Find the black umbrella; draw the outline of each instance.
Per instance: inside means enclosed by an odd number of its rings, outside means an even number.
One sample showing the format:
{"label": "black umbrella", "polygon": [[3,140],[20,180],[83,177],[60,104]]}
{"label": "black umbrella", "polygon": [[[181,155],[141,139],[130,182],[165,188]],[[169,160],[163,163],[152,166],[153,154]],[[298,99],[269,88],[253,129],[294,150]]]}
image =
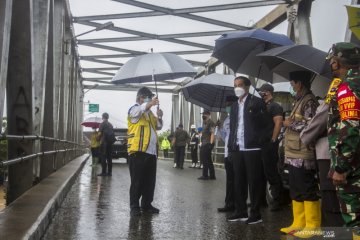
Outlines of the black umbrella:
{"label": "black umbrella", "polygon": [[[237,99],[234,92],[234,76],[230,75],[226,75],[215,73],[209,75],[201,77],[190,82],[183,87],[182,91],[186,100],[194,104],[199,106],[212,112],[216,112],[225,111],[225,107],[226,97],[230,96],[234,96],[235,99]],[[259,96],[257,92],[256,91],[256,95]],[[251,90],[253,90],[252,87],[251,85]]]}
{"label": "black umbrella", "polygon": [[326,60],[327,53],[311,46],[307,45],[294,45],[292,46],[284,46],[272,49],[257,55],[266,66],[273,72],[283,77],[284,78],[277,78],[281,80],[276,81],[287,81],[290,72],[295,71],[302,70],[309,71],[314,73],[314,78],[312,86],[314,93],[322,97],[326,92],[330,83],[332,78],[328,60]]}
{"label": "black umbrella", "polygon": [[294,45],[292,46],[285,46],[274,48],[262,53],[261,53],[256,56],[260,57],[261,61],[265,63],[271,71],[276,73],[288,79],[289,72],[300,70],[307,70],[312,72],[323,77],[331,79],[331,73],[328,60],[326,60],[327,53],[311,46],[307,45]]}
{"label": "black umbrella", "polygon": [[235,72],[243,73],[255,77],[271,82],[272,82],[272,75],[267,66],[263,66],[260,59],[256,55],[274,47],[294,44],[286,35],[274,33],[261,29],[251,29],[253,30],[230,32],[232,33],[223,34],[215,43],[215,48],[212,55],[231,68]]}

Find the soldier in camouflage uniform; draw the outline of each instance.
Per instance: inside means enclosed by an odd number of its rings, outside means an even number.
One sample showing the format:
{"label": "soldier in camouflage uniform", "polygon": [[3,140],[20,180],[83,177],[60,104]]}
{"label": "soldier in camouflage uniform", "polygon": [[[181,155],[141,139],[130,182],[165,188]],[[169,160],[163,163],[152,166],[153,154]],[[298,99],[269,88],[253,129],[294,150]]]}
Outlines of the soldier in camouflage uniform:
{"label": "soldier in camouflage uniform", "polygon": [[329,91],[326,101],[329,103],[328,133],[329,147],[330,145],[331,165],[329,175],[337,189],[342,213],[346,226],[354,228],[354,239],[360,239],[360,143],[360,128],[359,124],[360,116],[360,75],[359,71],[360,61],[360,47],[351,43],[338,43],[333,45],[329,53],[330,64],[334,77],[338,77],[342,80]]}

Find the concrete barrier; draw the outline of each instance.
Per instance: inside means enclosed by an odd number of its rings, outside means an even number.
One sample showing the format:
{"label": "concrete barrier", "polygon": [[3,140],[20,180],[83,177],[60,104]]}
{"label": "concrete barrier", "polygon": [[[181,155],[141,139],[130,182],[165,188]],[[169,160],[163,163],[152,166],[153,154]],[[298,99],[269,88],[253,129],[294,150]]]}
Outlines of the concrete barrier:
{"label": "concrete barrier", "polygon": [[30,189],[4,209],[0,213],[0,239],[8,240],[31,239],[29,240],[40,239],[45,232],[53,217],[68,193],[81,170],[89,157],[89,155],[85,154],[73,160],[63,167],[49,176],[38,184]]}

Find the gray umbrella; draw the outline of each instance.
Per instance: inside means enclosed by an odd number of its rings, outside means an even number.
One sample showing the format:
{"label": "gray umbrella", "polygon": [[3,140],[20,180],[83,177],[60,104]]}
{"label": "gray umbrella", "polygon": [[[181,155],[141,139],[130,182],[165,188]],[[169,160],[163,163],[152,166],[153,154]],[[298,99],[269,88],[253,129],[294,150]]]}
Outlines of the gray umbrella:
{"label": "gray umbrella", "polygon": [[[185,85],[182,89],[182,91],[186,100],[203,108],[213,112],[225,111],[225,101],[227,96],[235,96],[234,89],[234,75],[226,75],[215,73],[209,75],[198,78]],[[250,93],[254,90],[251,86]],[[257,93],[255,95],[259,96]]]}
{"label": "gray umbrella", "polygon": [[175,79],[183,77],[194,77],[197,71],[185,60],[178,56],[174,54],[168,53],[149,53],[131,59],[123,65],[112,79],[112,83],[118,84],[133,83],[139,83],[150,82],[154,81],[156,86],[156,81],[162,81]]}

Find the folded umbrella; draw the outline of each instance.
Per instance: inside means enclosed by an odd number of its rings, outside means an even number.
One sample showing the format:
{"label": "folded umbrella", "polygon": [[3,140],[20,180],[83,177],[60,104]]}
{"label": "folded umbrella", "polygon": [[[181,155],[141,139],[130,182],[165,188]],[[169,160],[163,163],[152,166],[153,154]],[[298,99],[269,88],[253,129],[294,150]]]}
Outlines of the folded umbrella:
{"label": "folded umbrella", "polygon": [[80,124],[83,126],[93,128],[99,128],[99,127],[102,122],[102,118],[98,117],[91,117],[86,119]]}
{"label": "folded umbrella", "polygon": [[231,68],[234,72],[238,72],[262,79],[267,81],[272,82],[272,75],[267,66],[263,66],[260,59],[256,55],[270,49],[275,47],[295,44],[286,35],[274,33],[261,29],[251,29],[253,30],[242,31],[238,31],[224,34],[215,41],[215,48],[212,55]]}

